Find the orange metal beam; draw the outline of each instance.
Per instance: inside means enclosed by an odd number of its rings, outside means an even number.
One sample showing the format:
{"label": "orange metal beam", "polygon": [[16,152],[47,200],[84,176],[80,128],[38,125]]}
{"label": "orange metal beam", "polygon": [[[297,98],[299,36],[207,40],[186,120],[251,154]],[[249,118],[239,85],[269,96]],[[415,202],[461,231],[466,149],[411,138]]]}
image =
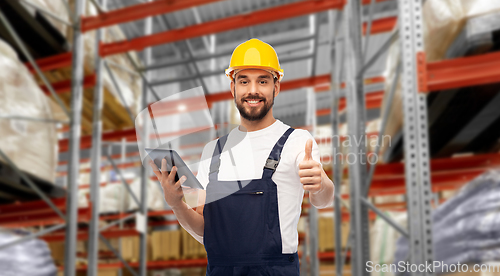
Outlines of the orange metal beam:
{"label": "orange metal beam", "polygon": [[141,51],[145,48],[149,47],[197,37],[241,28],[290,18],[300,16],[332,9],[338,9],[343,8],[346,0],[306,0],[298,2],[257,11],[250,13],[238,15],[212,21],[194,25],[179,29],[162,32],[138,38],[111,43],[101,44],[99,53],[102,57],[134,50]]}
{"label": "orange metal beam", "polygon": [[[397,22],[397,17],[387,17],[389,18],[384,18],[372,21],[372,25],[370,34],[377,34],[379,33],[391,31],[393,29]],[[366,35],[367,22],[364,22],[363,25],[362,29],[363,35]]]}
{"label": "orange metal beam", "polygon": [[[496,153],[492,154],[486,154],[470,156],[447,158],[434,159],[430,162],[432,186],[433,192],[444,190],[454,189],[459,186],[471,180],[487,170],[496,167],[500,166],[500,154]],[[389,164],[377,165],[371,187],[370,192],[371,195],[377,195],[381,193],[386,193],[392,191],[395,193],[405,193],[405,176],[403,163],[393,163]]]}
{"label": "orange metal beam", "polygon": [[[0,220],[5,219],[5,220],[18,218],[19,217],[24,217],[30,215],[40,214],[45,213],[51,213],[56,215],[54,211],[42,200],[36,200],[38,201],[23,202],[10,204],[0,205]],[[61,210],[64,210],[66,207],[66,198],[56,198],[51,200],[54,205]]]}
{"label": "orange metal beam", "polygon": [[119,9],[102,13],[96,16],[82,17],[81,24],[81,28],[82,32],[85,32],[99,28],[113,25],[128,22],[142,19],[148,17],[177,11],[214,2],[220,1],[222,0],[171,0],[167,1],[165,0],[156,0],[158,1],[149,2],[133,5]]}
{"label": "orange metal beam", "polygon": [[428,91],[436,91],[455,88],[495,83],[500,82],[500,51],[491,53],[468,57],[458,58],[429,63],[427,63],[427,85]]}
{"label": "orange metal beam", "polygon": [[[56,93],[60,94],[61,93],[71,92],[71,80],[65,80],[56,83],[52,83],[52,86]],[[85,89],[87,88],[91,88],[95,86],[96,78],[95,74],[93,74],[85,77],[83,81],[83,88]],[[44,85],[45,86],[41,86],[41,88],[44,92],[45,94],[49,96],[51,95],[47,87]]]}
{"label": "orange metal beam", "polygon": [[[382,104],[384,93],[384,91],[379,91],[375,92],[367,93],[365,97],[365,104],[367,109],[380,108]],[[339,104],[339,110],[342,111],[346,106],[347,102],[345,97],[344,97],[340,99]]]}
{"label": "orange metal beam", "polygon": [[[381,76],[376,76],[378,77],[372,77],[364,79],[364,84],[367,85],[378,83],[384,82],[385,81],[385,77]],[[343,81],[340,85],[340,88],[344,89],[345,88],[345,84]],[[326,89],[324,90],[329,90],[329,87]]]}
{"label": "orange metal beam", "polygon": [[[126,237],[131,236],[138,235],[138,233],[135,228],[133,229],[121,229],[104,231],[100,232],[105,238],[113,238]],[[48,242],[65,241],[65,233],[63,232],[57,232],[59,233],[55,233],[43,236],[40,238]],[[88,231],[80,231],[77,235],[77,240],[88,240]]]}
{"label": "orange metal beam", "polygon": [[[131,128],[133,129],[128,129],[103,133],[102,138],[103,141],[115,141],[121,139],[121,138],[134,139],[136,138],[136,135],[135,128]],[[80,148],[83,149],[90,148],[92,144],[91,137],[92,139],[91,135],[87,135],[89,136],[85,136],[81,137],[81,144]],[[59,152],[64,152],[68,151],[69,143],[68,139],[61,139],[63,140],[59,140]]]}
{"label": "orange metal beam", "polygon": [[[203,267],[207,266],[207,261],[206,257],[201,259],[191,259],[173,260],[169,260],[147,261],[147,268],[152,270],[156,269],[179,268]],[[98,264],[98,269],[124,268],[124,265],[120,262],[116,262],[114,263],[102,263]],[[76,267],[76,271],[87,271],[87,265],[81,265]],[[129,266],[135,268],[139,267],[139,262],[128,262]],[[63,267],[59,267],[59,270],[62,270]]]}
{"label": "orange metal beam", "polygon": [[[36,226],[47,225],[52,225],[56,224],[65,223],[65,221],[60,217],[51,209],[46,212],[42,212],[35,214],[20,214],[17,216],[13,216],[7,217],[0,219],[0,225],[3,227],[13,228],[24,227]],[[78,211],[78,222],[88,222],[91,216],[91,212],[90,208],[79,208]]]}
{"label": "orange metal beam", "polygon": [[[433,192],[448,190],[454,190],[465,184],[487,170],[493,168],[500,166],[500,153],[493,153],[491,154],[486,154],[447,158],[432,159],[430,163],[432,184],[432,188]],[[404,163],[391,163],[389,164],[381,164],[377,165],[370,189],[370,196],[404,194],[405,192],[405,180]],[[325,171],[328,175],[332,175],[332,169]]]}
{"label": "orange metal beam", "polygon": [[[203,5],[219,1],[221,0],[171,0],[169,1],[160,0],[151,2],[132,5],[124,8],[106,12],[100,14],[95,16],[82,17],[81,24],[81,30],[84,32],[99,28],[142,19],[148,17],[173,12],[191,7]],[[369,5],[372,0],[363,0],[362,5]],[[376,0],[376,2],[382,2],[388,0]]]}
{"label": "orange metal beam", "polygon": [[[65,53],[56,55],[45,58],[38,59],[35,61],[38,66],[41,70],[43,72],[61,68],[71,66],[72,62],[72,54],[71,52],[67,52]],[[32,73],[36,72],[29,62],[26,62],[25,65],[31,73]]]}

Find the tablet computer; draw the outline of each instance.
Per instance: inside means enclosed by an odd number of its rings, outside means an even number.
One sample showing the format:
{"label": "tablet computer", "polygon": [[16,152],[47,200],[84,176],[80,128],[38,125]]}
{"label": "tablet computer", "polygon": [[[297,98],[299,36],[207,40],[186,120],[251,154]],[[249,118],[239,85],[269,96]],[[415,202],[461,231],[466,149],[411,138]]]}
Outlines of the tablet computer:
{"label": "tablet computer", "polygon": [[175,166],[177,167],[177,172],[175,178],[176,183],[183,175],[187,177],[186,181],[182,185],[182,187],[200,189],[204,189],[192,172],[184,162],[175,150],[145,148],[145,150],[148,155],[158,168],[161,172],[161,167],[162,159],[165,158],[167,162],[167,170],[169,174],[172,167]]}

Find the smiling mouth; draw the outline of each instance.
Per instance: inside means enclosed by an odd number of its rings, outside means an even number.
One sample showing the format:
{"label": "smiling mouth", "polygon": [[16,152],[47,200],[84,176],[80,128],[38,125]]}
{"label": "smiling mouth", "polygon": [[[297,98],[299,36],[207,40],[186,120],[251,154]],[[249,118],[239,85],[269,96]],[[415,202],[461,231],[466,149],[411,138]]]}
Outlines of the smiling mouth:
{"label": "smiling mouth", "polygon": [[263,100],[245,100],[246,103],[251,106],[255,106],[259,105],[262,101]]}

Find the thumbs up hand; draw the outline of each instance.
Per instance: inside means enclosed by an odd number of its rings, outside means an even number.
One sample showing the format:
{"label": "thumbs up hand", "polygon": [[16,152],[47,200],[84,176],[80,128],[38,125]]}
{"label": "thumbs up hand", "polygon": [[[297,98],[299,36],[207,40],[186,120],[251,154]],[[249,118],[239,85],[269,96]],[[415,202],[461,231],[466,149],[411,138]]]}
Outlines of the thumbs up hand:
{"label": "thumbs up hand", "polygon": [[304,190],[308,191],[314,194],[320,192],[322,189],[322,177],[321,173],[322,171],[321,164],[313,160],[312,155],[312,148],[313,142],[310,138],[305,145],[305,155],[303,160],[299,164],[299,173],[300,181],[303,185]]}

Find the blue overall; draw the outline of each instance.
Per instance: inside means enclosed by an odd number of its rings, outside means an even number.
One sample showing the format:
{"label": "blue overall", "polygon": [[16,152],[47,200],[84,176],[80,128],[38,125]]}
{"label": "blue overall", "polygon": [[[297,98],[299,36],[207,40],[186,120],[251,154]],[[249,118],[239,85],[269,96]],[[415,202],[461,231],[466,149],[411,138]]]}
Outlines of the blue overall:
{"label": "blue overall", "polygon": [[287,139],[294,129],[290,127],[282,136],[274,146],[264,167],[261,179],[252,179],[247,185],[242,186],[240,181],[218,181],[218,174],[221,153],[227,139],[227,135],[220,138],[217,142],[210,165],[209,182],[206,189],[206,203],[204,207],[204,243],[208,258],[207,276],[218,275],[284,275],[288,276],[299,275],[299,262],[297,253],[289,254],[282,254],[282,242],[279,221],[277,191],[277,186],[271,178],[279,163],[282,149]]}

